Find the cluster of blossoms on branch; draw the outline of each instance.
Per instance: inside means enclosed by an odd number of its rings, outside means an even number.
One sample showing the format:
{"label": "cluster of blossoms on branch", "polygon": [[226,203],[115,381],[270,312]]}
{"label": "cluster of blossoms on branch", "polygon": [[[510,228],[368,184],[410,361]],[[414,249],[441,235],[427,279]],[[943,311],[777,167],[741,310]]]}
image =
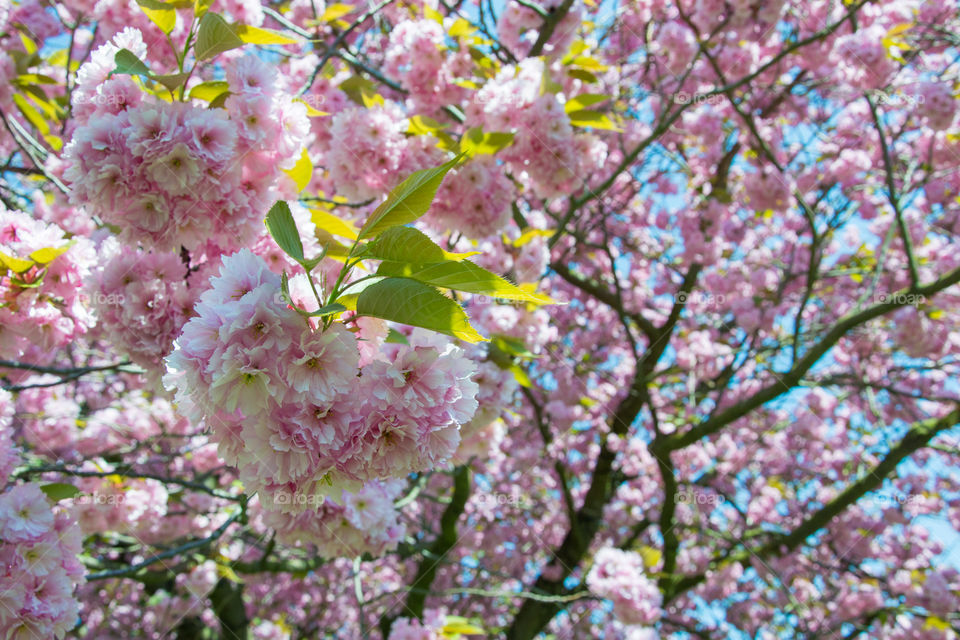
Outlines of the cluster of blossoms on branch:
{"label": "cluster of blossoms on branch", "polygon": [[79,606],[74,594],[75,587],[83,581],[84,569],[77,558],[82,546],[81,532],[75,521],[62,508],[54,506],[39,484],[32,482],[8,486],[10,474],[20,458],[10,439],[13,407],[9,392],[0,390],[0,487],[6,487],[0,495],[0,634],[6,638],[60,638],[76,625]]}
{"label": "cluster of blossoms on branch", "polygon": [[[209,425],[222,458],[238,468],[247,491],[259,493],[262,507],[291,517],[308,516],[277,528],[311,534],[320,542],[330,538],[322,519],[343,517],[356,524],[382,522],[382,531],[398,529],[389,519],[393,502],[375,497],[392,495],[385,487],[364,485],[442,466],[458,450],[460,425],[469,422],[477,408],[477,384],[470,379],[475,367],[451,341],[421,332],[412,333],[407,344],[383,343],[361,360],[357,337],[340,322],[312,324],[281,298],[281,278],[268,269],[264,260],[245,249],[224,259],[220,272],[196,304],[197,315],[187,322],[169,359],[165,384],[176,391],[179,408],[194,420]],[[354,517],[345,516],[323,502],[330,497]],[[375,340],[370,334],[360,340]]]}
{"label": "cluster of blossoms on branch", "polygon": [[63,156],[68,166],[63,176],[72,186],[72,201],[79,206],[89,207],[107,223],[118,226],[122,242],[163,250],[228,251],[254,243],[263,213],[279,194],[276,185],[281,169],[292,167],[301,153],[303,140],[309,128],[306,107],[275,88],[275,77],[269,66],[252,55],[234,60],[225,73],[232,90],[222,109],[212,109],[178,101],[168,102],[144,94],[130,76],[110,76],[116,65],[114,57],[123,49],[145,58],[146,46],[139,31],[130,28],[119,33],[110,44],[100,47],[78,72],[78,84],[74,97],[77,129]]}

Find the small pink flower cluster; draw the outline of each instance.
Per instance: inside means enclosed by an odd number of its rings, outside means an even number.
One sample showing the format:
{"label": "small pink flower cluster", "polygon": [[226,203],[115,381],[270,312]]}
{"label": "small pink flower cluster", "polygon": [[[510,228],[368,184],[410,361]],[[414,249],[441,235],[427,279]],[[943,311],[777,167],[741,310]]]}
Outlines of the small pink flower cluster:
{"label": "small pink flower cluster", "polygon": [[[66,239],[61,228],[35,219],[26,212],[6,210],[0,203],[0,253],[9,258],[34,262],[28,269],[19,273],[20,266],[10,269],[0,261],[0,358],[19,359],[33,346],[44,353],[68,343],[86,332],[94,323],[93,318],[83,305],[81,286],[95,258],[90,242],[82,238]],[[40,250],[67,250],[59,255]]]}
{"label": "small pink flower cluster", "polygon": [[441,185],[431,206],[428,221],[445,231],[452,230],[460,231],[470,238],[479,239],[495,234],[506,228],[511,219],[511,204],[516,196],[515,187],[492,155],[481,155],[473,158],[465,165],[449,173]]}
{"label": "small pink flower cluster", "polygon": [[678,21],[672,21],[666,23],[661,27],[656,39],[656,50],[658,54],[664,57],[664,63],[668,71],[675,76],[680,76],[693,59],[697,51],[697,43],[693,32],[686,26]]}
{"label": "small pink flower cluster", "polygon": [[348,108],[333,116],[329,130],[332,141],[350,140],[349,144],[332,142],[324,163],[329,167],[331,182],[336,185],[339,194],[352,200],[361,201],[381,196],[396,185],[399,168],[409,169],[407,160],[410,144],[405,134],[408,122],[402,109],[394,103],[388,102],[383,105],[366,108],[355,106]]}
{"label": "small pink flower cluster", "polygon": [[389,75],[399,79],[401,84],[409,93],[412,106],[419,112],[430,113],[445,105],[460,103],[467,91],[453,83],[457,78],[470,77],[473,67],[473,62],[466,48],[457,54],[446,50],[444,27],[435,20],[404,20],[392,29],[384,56],[385,69]]}
{"label": "small pink flower cluster", "polygon": [[192,251],[213,238],[221,250],[231,250],[255,241],[263,213],[278,196],[275,184],[282,168],[294,166],[309,128],[305,106],[274,89],[274,73],[267,64],[252,56],[237,59],[226,71],[231,90],[225,110],[178,102],[170,103],[142,95],[128,77],[106,78],[114,67],[113,56],[122,45],[136,53],[145,49],[139,32],[127,30],[103,47],[80,69],[76,104],[88,112],[88,119],[79,126],[63,154],[68,166],[63,177],[73,185],[72,203],[89,206],[107,222],[120,227],[120,239],[134,246],[138,241],[148,248],[180,250],[181,245]]}
{"label": "small pink flower cluster", "polygon": [[643,559],[639,554],[610,547],[606,547],[599,550],[594,557],[594,565],[587,577],[587,586],[596,594],[613,602],[614,613],[621,622],[632,625],[653,625],[661,616],[662,596],[655,582],[645,575]]}
{"label": "small pink flower cluster", "polygon": [[97,275],[90,287],[90,298],[99,320],[99,326],[116,346],[134,362],[142,367],[158,381],[164,367],[163,358],[170,353],[183,325],[192,314],[195,295],[185,281],[187,268],[174,253],[149,253],[122,246]]}
{"label": "small pink flower cluster", "polygon": [[473,101],[467,108],[468,123],[472,126],[480,125],[485,132],[512,132],[516,134],[512,144],[498,153],[497,157],[505,161],[516,177],[521,178],[525,176],[538,196],[548,198],[565,194],[577,186],[578,175],[590,175],[587,165],[598,155],[598,151],[587,148],[596,142],[592,136],[575,136],[570,120],[556,95],[549,93],[539,95],[545,68],[541,59],[526,59],[516,66],[506,66],[475,95]]}
{"label": "small pink flower cluster", "polygon": [[792,202],[792,197],[787,178],[770,165],[766,165],[756,171],[745,175],[743,182],[743,189],[748,201],[749,208],[758,211],[772,210],[776,212],[782,212],[788,209]]}
{"label": "small pink flower cluster", "polygon": [[919,85],[916,92],[917,112],[926,122],[929,127],[935,130],[947,130],[952,126],[957,109],[957,100],[954,96],[949,83],[945,82],[924,82]]}
{"label": "small pink flower cluster", "polygon": [[341,497],[343,490],[358,491],[367,481],[394,478],[443,465],[453,455],[459,442],[459,427],[470,420],[476,410],[477,385],[470,379],[474,365],[450,341],[415,331],[408,345],[384,344],[377,358],[360,367],[357,338],[339,322],[317,330],[281,299],[280,280],[261,258],[245,249],[224,259],[220,272],[196,305],[197,316],[188,321],[173,353],[167,359],[169,372],[164,382],[175,391],[181,411],[210,425],[222,458],[237,467],[248,491],[258,492],[265,508],[295,514],[318,509],[320,496]]}
{"label": "small pink flower cluster", "polygon": [[394,621],[387,640],[443,640],[446,636],[442,631],[445,625],[446,612],[443,608],[434,610],[427,610],[424,614],[422,621],[416,618],[401,617]]}
{"label": "small pink flower cluster", "polygon": [[[516,2],[509,2],[498,21],[497,30],[503,44],[516,55],[527,56],[539,36],[539,30],[543,27],[544,21],[535,11]],[[557,24],[543,49],[545,55],[555,58],[563,54],[569,47],[576,37],[583,14],[582,4],[575,2],[572,8]],[[545,11],[552,12],[557,11],[563,0],[547,0],[539,4]]]}
{"label": "small pink flower cluster", "polygon": [[398,521],[399,512],[395,509],[393,503],[403,489],[404,483],[397,480],[383,482],[371,481],[355,492],[344,491],[336,500],[328,498],[321,503],[316,511],[309,510],[296,515],[270,510],[264,510],[264,524],[276,531],[278,541],[290,544],[306,543],[315,545],[320,556],[331,558],[344,557],[356,557],[367,553],[376,557],[394,549],[405,533],[405,526]]}
{"label": "small pink flower cluster", "polygon": [[0,496],[0,636],[7,638],[61,638],[77,624],[79,605],[73,594],[74,587],[82,581],[84,569],[77,558],[82,546],[80,530],[64,512],[55,513],[44,493],[35,482],[13,486]]}

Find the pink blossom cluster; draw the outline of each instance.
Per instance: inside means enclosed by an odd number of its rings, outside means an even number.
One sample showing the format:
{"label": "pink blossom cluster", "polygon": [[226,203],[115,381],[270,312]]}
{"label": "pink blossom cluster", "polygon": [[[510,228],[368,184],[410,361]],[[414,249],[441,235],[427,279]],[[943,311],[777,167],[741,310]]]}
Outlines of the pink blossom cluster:
{"label": "pink blossom cluster", "polygon": [[77,624],[79,605],[72,591],[83,579],[84,569],[77,558],[82,546],[80,530],[63,511],[55,511],[38,484],[28,483],[12,486],[0,496],[0,634],[5,638],[61,638]]}
{"label": "pink blossom cluster", "polygon": [[513,132],[515,136],[512,144],[498,153],[498,157],[505,161],[516,177],[525,177],[539,197],[549,198],[567,193],[582,182],[581,176],[589,175],[593,164],[601,154],[596,147],[604,144],[590,135],[575,136],[570,120],[557,96],[551,93],[540,94],[545,68],[541,59],[527,59],[515,66],[506,66],[474,96],[467,108],[467,121],[471,126],[478,125],[486,132]]}
{"label": "pink blossom cluster", "polygon": [[666,69],[675,76],[681,75],[693,58],[697,51],[697,43],[694,33],[685,25],[677,21],[671,21],[662,25],[655,43],[657,53],[664,58]]}
{"label": "pink blossom cluster", "polygon": [[396,619],[391,627],[387,640],[443,640],[447,635],[442,632],[446,621],[446,611],[442,609],[432,609],[424,612],[423,619],[404,617]]}
{"label": "pink blossom cluster", "polygon": [[424,19],[402,21],[391,30],[384,57],[384,69],[392,76],[399,79],[401,84],[409,93],[414,110],[426,113],[432,112],[445,105],[459,104],[467,91],[456,85],[455,79],[471,76],[473,63],[465,47],[458,54],[446,50],[444,26],[433,20]]}
{"label": "pink blossom cluster", "polygon": [[954,95],[949,84],[944,82],[924,82],[918,86],[916,92],[917,112],[925,121],[928,126],[935,130],[947,130],[952,126],[956,113],[958,100]]}
{"label": "pink blossom cluster", "polygon": [[[539,36],[539,30],[544,26],[543,18],[533,10],[516,2],[508,2],[506,8],[501,15],[497,25],[498,34],[504,45],[516,54],[526,55],[532,48]],[[543,48],[543,53],[551,57],[559,57],[567,50],[577,35],[577,28],[583,16],[582,7],[579,3],[574,3],[573,7],[558,23]],[[550,12],[558,10],[563,0],[548,0],[540,4],[544,10]]]}
{"label": "pink blossom cluster", "polygon": [[11,427],[15,406],[10,393],[4,389],[0,389],[0,486],[6,486],[10,476],[19,461],[19,455],[13,441]]}
{"label": "pink blossom cluster", "polygon": [[211,279],[211,289],[202,294],[195,309],[197,316],[188,321],[173,353],[167,359],[169,373],[164,382],[175,391],[181,411],[210,425],[223,459],[238,467],[247,491],[259,491],[263,507],[293,514],[318,509],[320,496],[340,497],[343,490],[357,491],[369,480],[396,478],[444,464],[457,451],[460,425],[471,420],[477,406],[472,364],[453,343],[416,331],[408,345],[384,344],[378,357],[360,367],[356,336],[336,321],[325,328],[315,328],[281,300],[280,278],[249,250],[243,250],[223,260],[219,276]]}
{"label": "pink blossom cluster", "polygon": [[146,252],[122,245],[96,276],[89,288],[92,305],[98,316],[99,326],[131,361],[143,367],[158,382],[163,369],[163,358],[172,351],[174,341],[191,314],[196,295],[186,284],[187,266],[173,253]]}
{"label": "pink blossom cluster", "polygon": [[632,625],[652,625],[662,616],[662,596],[655,582],[645,575],[643,557],[636,553],[605,546],[594,555],[594,565],[587,577],[587,584],[591,591],[613,602],[614,613],[621,622]]}
{"label": "pink blossom cluster", "polygon": [[249,55],[233,62],[226,71],[231,90],[225,110],[181,102],[167,102],[143,95],[128,77],[107,78],[115,65],[113,56],[121,46],[142,53],[146,48],[138,31],[127,30],[99,49],[81,69],[75,103],[88,111],[63,154],[68,166],[63,177],[72,184],[72,203],[89,207],[105,221],[118,226],[123,242],[164,250],[194,249],[212,240],[223,251],[251,243],[259,232],[262,215],[277,198],[276,182],[282,168],[289,168],[296,162],[309,129],[305,105],[276,90],[273,70],[258,58]]}
{"label": "pink blossom cluster", "polygon": [[772,210],[776,212],[782,212],[788,209],[792,203],[791,189],[787,178],[770,165],[765,165],[757,170],[744,176],[743,188],[749,208],[755,211]]}
{"label": "pink blossom cluster", "polygon": [[507,227],[511,220],[511,204],[515,197],[515,186],[505,174],[504,167],[491,155],[481,155],[473,158],[466,164],[450,172],[442,183],[430,208],[429,221],[440,229],[458,231],[470,238],[479,239],[498,233]]}
{"label": "pink blossom cluster", "polygon": [[[415,159],[417,152],[413,139],[406,136],[408,121],[401,107],[392,101],[368,108],[352,106],[334,115],[329,124],[331,144],[325,156],[325,163],[329,170],[331,179],[339,194],[351,200],[362,201],[381,196],[397,184],[401,166],[406,173],[423,167]],[[339,140],[349,140],[350,144],[339,144]]]}
{"label": "pink blossom cluster", "polygon": [[398,480],[384,481],[371,481],[355,492],[344,491],[338,498],[327,498],[313,510],[307,510],[295,515],[278,511],[264,510],[264,524],[276,531],[278,541],[290,544],[314,544],[318,554],[326,558],[353,557],[368,554],[376,557],[394,549],[405,533],[405,525],[398,521],[399,512],[394,508],[394,501],[404,488],[404,483]]}
{"label": "pink blossom cluster", "polygon": [[[64,345],[87,332],[94,322],[93,317],[83,303],[81,285],[95,259],[91,243],[83,238],[67,239],[62,229],[34,218],[26,212],[8,210],[0,203],[0,253],[7,257],[0,264],[0,358],[17,359],[33,348],[45,354],[51,350]],[[20,266],[5,264],[8,258],[27,262],[22,264],[30,267],[24,271]]]}

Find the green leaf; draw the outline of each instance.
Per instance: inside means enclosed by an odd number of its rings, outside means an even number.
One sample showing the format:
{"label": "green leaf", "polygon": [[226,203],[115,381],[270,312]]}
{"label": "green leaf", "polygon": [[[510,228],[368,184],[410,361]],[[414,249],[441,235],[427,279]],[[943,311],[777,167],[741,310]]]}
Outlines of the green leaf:
{"label": "green leaf", "polygon": [[136,0],[141,9],[153,23],[168,35],[172,32],[176,25],[176,12],[173,6],[157,0]]}
{"label": "green leaf", "polygon": [[461,140],[461,150],[468,155],[488,154],[492,155],[498,151],[511,145],[514,139],[514,133],[504,132],[494,132],[484,133],[480,127],[474,127],[467,131]]}
{"label": "green leaf", "polygon": [[570,69],[566,72],[569,76],[589,84],[593,84],[598,82],[598,78],[593,74],[588,71],[581,69]]}
{"label": "green leaf", "polygon": [[150,72],[147,66],[132,52],[127,49],[120,49],[114,56],[116,67],[112,72],[114,74],[141,75],[149,77]]}
{"label": "green leaf", "polygon": [[364,225],[359,234],[360,239],[374,237],[391,227],[407,224],[415,220],[427,212],[439,186],[447,172],[462,160],[462,156],[458,156],[452,160],[438,167],[417,171],[392,190],[386,200],[378,206]]}
{"label": "green leaf", "polygon": [[610,96],[597,94],[583,94],[574,97],[567,101],[564,106],[565,112],[568,114],[575,111],[583,110],[612,98]]}
{"label": "green leaf", "polygon": [[498,350],[509,356],[528,359],[536,358],[537,356],[529,350],[521,339],[511,336],[500,334],[496,334],[491,337],[491,350]]}
{"label": "green leaf", "polygon": [[299,40],[287,36],[275,31],[247,25],[235,24],[233,30],[237,37],[244,43],[262,45],[276,45],[297,44]]}
{"label": "green leaf", "polygon": [[509,300],[527,302],[537,304],[556,304],[548,297],[532,293],[469,261],[445,262],[422,264],[408,264],[396,262],[383,262],[377,272],[379,275],[410,278],[433,286]]}
{"label": "green leaf", "polygon": [[615,131],[621,131],[605,114],[595,111],[581,109],[567,113],[570,119],[571,125],[579,127],[587,127]]}
{"label": "green leaf", "polygon": [[305,315],[312,317],[322,317],[339,313],[347,310],[347,307],[338,303],[332,303],[311,312],[304,312]]}
{"label": "green leaf", "polygon": [[80,493],[79,489],[71,484],[63,483],[51,483],[40,486],[40,490],[47,496],[47,498],[54,502],[74,497]]}
{"label": "green leaf", "polygon": [[225,51],[240,47],[244,44],[231,27],[222,17],[217,14],[207,12],[200,21],[194,50],[197,60],[205,60]]}
{"label": "green leaf", "polygon": [[152,79],[161,84],[171,92],[175,91],[178,88],[187,80],[190,74],[186,72],[182,73],[163,75],[151,76]]}
{"label": "green leaf", "polygon": [[189,98],[202,100],[207,102],[211,102],[222,94],[229,91],[229,84],[224,81],[208,81],[197,85],[192,88],[189,93]]}
{"label": "green leaf", "polygon": [[277,201],[267,214],[265,221],[268,231],[283,251],[300,263],[304,262],[303,246],[294,219],[287,203],[283,201]]}
{"label": "green leaf", "polygon": [[376,317],[396,322],[424,328],[457,337],[471,343],[481,342],[485,340],[470,324],[466,314],[457,302],[445,296],[429,285],[407,278],[385,278],[364,289],[358,296],[356,307],[358,314]]}
{"label": "green leaf", "polygon": [[398,226],[386,230],[375,240],[365,246],[364,257],[388,261],[410,263],[423,263],[440,262],[449,260],[459,261],[477,253],[450,253],[445,251],[422,232],[412,227]]}
{"label": "green leaf", "polygon": [[407,337],[402,334],[392,327],[388,329],[388,333],[383,342],[390,343],[403,344],[408,345],[409,343]]}

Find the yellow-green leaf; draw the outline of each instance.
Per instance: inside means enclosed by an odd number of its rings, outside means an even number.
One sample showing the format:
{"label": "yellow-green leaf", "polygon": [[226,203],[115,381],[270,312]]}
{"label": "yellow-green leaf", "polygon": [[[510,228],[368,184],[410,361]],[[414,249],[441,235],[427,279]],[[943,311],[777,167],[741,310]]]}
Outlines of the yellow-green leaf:
{"label": "yellow-green leaf", "polygon": [[572,126],[615,131],[622,131],[605,114],[595,111],[581,109],[568,114]]}
{"label": "yellow-green leaf", "polygon": [[472,623],[468,619],[458,616],[446,616],[445,623],[441,631],[442,635],[449,638],[454,638],[460,635],[485,635],[484,629]]}
{"label": "yellow-green leaf", "polygon": [[441,24],[443,24],[444,19],[442,14],[438,11],[434,9],[426,4],[424,4],[424,15],[426,18],[431,19]]}
{"label": "yellow-green leaf", "polygon": [[461,150],[465,153],[471,156],[481,154],[489,154],[491,155],[504,148],[511,145],[514,139],[514,134],[507,132],[494,132],[484,133],[480,127],[475,127],[468,130],[461,140]]}
{"label": "yellow-green leaf", "polygon": [[610,99],[610,96],[597,94],[584,94],[573,97],[564,104],[565,113],[569,113],[586,109],[592,106]]}
{"label": "yellow-green leaf", "polygon": [[0,251],[0,263],[8,269],[19,274],[26,272],[35,264],[32,260],[28,260],[9,255]]}
{"label": "yellow-green leaf", "polygon": [[308,117],[317,117],[328,116],[331,115],[327,112],[320,111],[315,108],[311,105],[305,100],[301,98],[295,98],[294,101],[303,104],[306,108]]}
{"label": "yellow-green leaf", "polygon": [[298,192],[302,191],[309,183],[312,177],[313,165],[305,147],[295,166],[288,170],[283,170],[296,184]]}
{"label": "yellow-green leaf", "polygon": [[407,132],[414,135],[419,135],[430,134],[445,129],[447,126],[427,116],[416,115],[411,117],[409,126]]}
{"label": "yellow-green leaf", "polygon": [[47,247],[36,250],[29,255],[30,259],[37,263],[46,265],[50,263],[59,256],[66,252],[70,248],[70,244],[59,247]]}
{"label": "yellow-green leaf", "polygon": [[21,94],[14,94],[13,97],[14,102],[22,114],[42,135],[46,135],[50,133],[50,128],[48,123],[45,118],[41,115],[39,111],[25,100]]}
{"label": "yellow-green leaf", "polygon": [[458,18],[451,26],[448,32],[449,36],[453,38],[468,36],[478,30],[463,18]]}
{"label": "yellow-green leaf", "polygon": [[234,24],[233,30],[237,37],[245,43],[261,45],[277,45],[296,44],[300,41],[276,31],[248,25]]}
{"label": "yellow-green leaf", "polygon": [[138,5],[151,21],[166,34],[170,34],[176,26],[176,12],[173,6],[159,0],[137,0]]}
{"label": "yellow-green leaf", "polygon": [[192,99],[198,99],[207,102],[211,102],[222,94],[229,91],[229,84],[225,81],[208,81],[194,86],[190,91],[188,96]]}
{"label": "yellow-green leaf", "polygon": [[341,18],[347,15],[355,10],[355,6],[341,3],[336,3],[328,6],[320,17],[318,21],[322,23],[331,22]]}
{"label": "yellow-green leaf", "polygon": [[312,221],[316,227],[329,233],[354,240],[357,238],[358,232],[354,226],[329,212],[318,208],[316,209],[311,209],[311,215]]}

